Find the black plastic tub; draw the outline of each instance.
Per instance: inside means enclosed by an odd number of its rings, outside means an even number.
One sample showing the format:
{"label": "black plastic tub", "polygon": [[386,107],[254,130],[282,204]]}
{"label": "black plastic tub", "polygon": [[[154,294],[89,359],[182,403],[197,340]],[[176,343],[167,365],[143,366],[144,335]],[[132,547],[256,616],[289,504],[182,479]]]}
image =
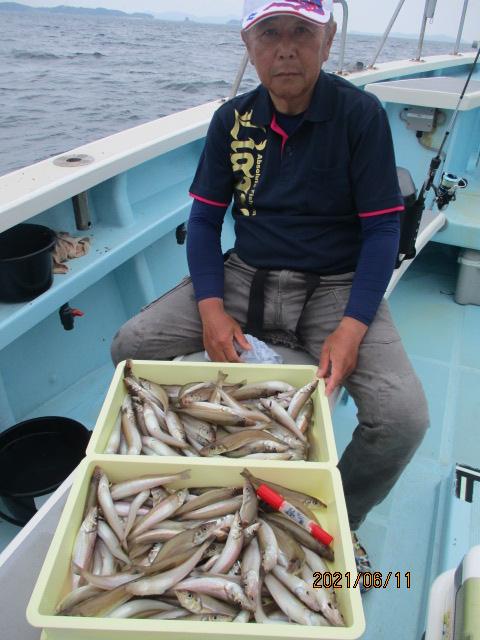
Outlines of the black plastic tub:
{"label": "black plastic tub", "polygon": [[17,526],[24,526],[36,512],[34,498],[54,492],[83,459],[91,433],[84,425],[72,419],[57,416],[35,418],[15,425],[0,434],[0,517]]}
{"label": "black plastic tub", "polygon": [[53,281],[52,252],[55,245],[55,232],[44,226],[32,224],[20,224],[0,234],[0,302],[21,302],[31,300],[49,289]]}

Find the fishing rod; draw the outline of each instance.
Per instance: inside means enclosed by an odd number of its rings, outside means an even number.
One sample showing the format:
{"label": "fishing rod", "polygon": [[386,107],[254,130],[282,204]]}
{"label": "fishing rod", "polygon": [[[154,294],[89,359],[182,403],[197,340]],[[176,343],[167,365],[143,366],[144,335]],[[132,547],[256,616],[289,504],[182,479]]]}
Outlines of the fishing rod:
{"label": "fishing rod", "polygon": [[457,188],[466,188],[468,184],[466,180],[450,173],[443,174],[439,188],[434,185],[437,172],[442,162],[442,156],[443,150],[454,128],[466,92],[468,88],[480,56],[480,46],[456,107],[437,154],[431,161],[427,178],[423,184],[417,199],[410,209],[403,222],[402,237],[400,242],[399,259],[397,266],[405,259],[413,259],[416,255],[415,245],[423,213],[425,209],[426,195],[430,189],[434,189],[436,202],[439,210],[445,209],[456,197]]}

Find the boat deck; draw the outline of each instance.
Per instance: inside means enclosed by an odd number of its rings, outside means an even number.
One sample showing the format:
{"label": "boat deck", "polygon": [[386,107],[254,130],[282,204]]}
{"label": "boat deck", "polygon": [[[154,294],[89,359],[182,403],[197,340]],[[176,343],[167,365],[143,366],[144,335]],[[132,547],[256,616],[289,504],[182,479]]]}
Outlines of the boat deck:
{"label": "boat deck", "polygon": [[[431,426],[418,452],[387,499],[372,511],[359,532],[359,537],[369,553],[374,571],[382,571],[384,583],[388,573],[393,572],[387,589],[373,589],[363,596],[367,626],[364,640],[378,640],[388,637],[400,640],[420,639],[423,634],[429,586],[437,574],[458,563],[469,546],[480,543],[480,484],[476,484],[473,505],[454,498],[452,473],[456,462],[477,468],[480,464],[480,440],[478,436],[478,422],[480,415],[480,306],[460,306],[453,301],[457,269],[457,250],[449,246],[430,243],[405,274],[390,298],[392,312],[408,353],[425,389],[430,408]],[[348,443],[355,421],[355,406],[351,399],[337,407],[334,418],[337,446],[340,454]],[[410,589],[406,583],[405,572],[411,572]],[[396,572],[401,572],[400,589],[397,588]],[[438,523],[444,525],[444,534],[440,539]]]}
{"label": "boat deck", "polygon": [[[393,574],[386,589],[373,589],[363,596],[367,623],[364,640],[381,640],[386,637],[401,640],[419,639],[423,632],[429,586],[437,574],[459,562],[468,546],[480,543],[480,488],[476,485],[477,501],[470,505],[454,497],[452,472],[456,463],[480,467],[480,446],[478,436],[478,417],[480,413],[480,343],[478,331],[480,324],[480,306],[458,306],[453,299],[457,269],[457,249],[446,245],[431,242],[405,274],[390,298],[393,314],[415,368],[425,387],[431,411],[431,427],[417,454],[388,498],[371,513],[359,532],[360,539],[368,550],[375,570],[382,572],[384,581],[389,572]],[[90,426],[94,424],[114,370],[108,363],[80,381],[62,397],[55,397],[55,414],[68,409],[68,415]],[[354,404],[349,400],[338,405],[334,415],[334,424],[339,454],[343,451],[356,425]],[[17,532],[17,528],[0,521],[0,551]],[[54,409],[46,404],[35,410],[35,415],[50,415]],[[406,572],[410,572],[410,589],[407,586]],[[441,540],[436,532],[444,530]]]}

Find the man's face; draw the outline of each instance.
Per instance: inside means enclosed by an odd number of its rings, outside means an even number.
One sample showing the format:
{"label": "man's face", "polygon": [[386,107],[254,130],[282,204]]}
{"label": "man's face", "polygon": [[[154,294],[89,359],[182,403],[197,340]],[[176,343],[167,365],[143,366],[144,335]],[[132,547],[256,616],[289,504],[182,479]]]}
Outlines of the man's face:
{"label": "man's face", "polygon": [[260,80],[273,96],[283,101],[294,101],[311,94],[323,64],[328,58],[335,31],[335,25],[317,25],[293,16],[276,16],[264,20],[253,26],[248,32],[242,32],[242,37],[247,47],[250,59],[256,70]]}

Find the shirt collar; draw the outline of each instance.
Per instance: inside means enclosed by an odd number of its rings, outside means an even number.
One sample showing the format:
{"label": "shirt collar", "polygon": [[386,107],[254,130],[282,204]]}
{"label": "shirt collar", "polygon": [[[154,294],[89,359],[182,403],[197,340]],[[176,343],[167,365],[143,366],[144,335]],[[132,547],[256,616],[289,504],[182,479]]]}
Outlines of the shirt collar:
{"label": "shirt collar", "polygon": [[[304,119],[314,122],[328,121],[333,117],[334,109],[334,89],[327,73],[321,71],[315,86],[311,102],[305,114]],[[270,97],[266,88],[261,84],[258,89],[258,95],[254,105],[252,117],[252,122],[259,126],[269,126],[272,120],[274,112]]]}

